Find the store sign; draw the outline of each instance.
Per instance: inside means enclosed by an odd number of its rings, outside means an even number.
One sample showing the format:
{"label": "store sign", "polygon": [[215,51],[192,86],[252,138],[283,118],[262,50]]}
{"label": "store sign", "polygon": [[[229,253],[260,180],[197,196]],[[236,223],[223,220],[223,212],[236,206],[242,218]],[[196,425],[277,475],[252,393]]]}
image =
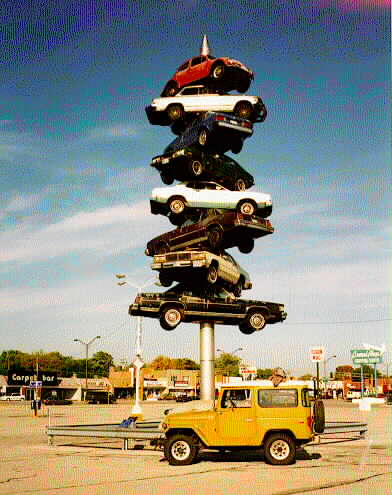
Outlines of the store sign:
{"label": "store sign", "polygon": [[383,359],[381,351],[370,349],[359,349],[355,350],[351,350],[351,354],[352,360],[354,364],[377,364],[382,363]]}
{"label": "store sign", "polygon": [[239,367],[239,371],[240,375],[257,375],[257,370],[255,366],[250,366],[240,365]]}
{"label": "store sign", "polygon": [[43,386],[58,386],[58,381],[57,372],[43,371],[39,371],[37,376],[34,371],[28,370],[20,370],[16,371],[8,371],[8,385],[29,386],[31,382],[36,381],[41,381]]}
{"label": "store sign", "polygon": [[166,382],[159,380],[144,379],[143,382],[144,389],[145,388],[163,388],[167,387],[167,382]]}
{"label": "store sign", "polygon": [[310,350],[310,357],[312,362],[321,362],[325,360],[325,348],[320,346],[318,347],[312,347]]}

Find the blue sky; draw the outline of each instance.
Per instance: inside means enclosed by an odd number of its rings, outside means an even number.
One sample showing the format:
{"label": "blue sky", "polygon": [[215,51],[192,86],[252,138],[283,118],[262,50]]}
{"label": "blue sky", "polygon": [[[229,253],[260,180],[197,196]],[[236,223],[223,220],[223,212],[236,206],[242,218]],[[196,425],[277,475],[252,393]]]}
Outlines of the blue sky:
{"label": "blue sky", "polygon": [[[166,2],[146,1],[108,1],[26,2],[2,1],[0,37],[2,49],[0,80],[0,333],[2,349],[16,348],[24,351],[55,350],[78,357],[83,349],[72,341],[76,336],[84,341],[101,334],[94,348],[110,351],[116,360],[133,358],[135,325],[126,312],[136,293],[131,286],[117,287],[114,273],[126,273],[134,283],[142,283],[154,276],[144,252],[146,241],[172,228],[166,218],[150,215],[148,200],[152,188],[161,185],[157,172],[149,166],[152,157],[159,154],[174,137],[168,128],[149,125],[143,109],[162,89],[179,64],[198,53],[203,34],[207,33],[213,55],[238,58],[257,73],[248,93],[262,96],[270,114],[264,123],[258,125],[236,160],[256,178],[254,189],[272,193],[274,234],[258,241],[251,255],[242,255],[235,248],[230,251],[251,274],[254,288],[243,296],[286,303],[288,318],[286,323],[268,326],[261,332],[245,337],[236,327],[216,325],[216,347],[229,351],[243,346],[242,359],[261,367],[281,365],[295,373],[310,370],[309,347],[324,344],[328,355],[338,355],[330,365],[351,363],[349,351],[365,342],[390,346],[385,360],[391,361],[391,219],[390,215],[391,159],[390,8],[387,1],[365,0],[308,1],[293,0],[218,2],[191,0]],[[147,360],[160,353],[199,360],[198,325],[182,325],[171,333],[163,331],[156,320],[144,319],[143,354]]]}

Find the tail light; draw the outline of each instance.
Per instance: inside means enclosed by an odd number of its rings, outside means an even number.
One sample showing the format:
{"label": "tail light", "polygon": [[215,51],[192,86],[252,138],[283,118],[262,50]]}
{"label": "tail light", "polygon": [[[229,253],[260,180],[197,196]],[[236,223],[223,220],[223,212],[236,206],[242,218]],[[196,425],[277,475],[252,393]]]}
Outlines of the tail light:
{"label": "tail light", "polygon": [[308,427],[312,430],[313,430],[314,418],[311,414],[309,417],[308,415],[307,421]]}
{"label": "tail light", "polygon": [[248,128],[252,128],[252,123],[249,121],[245,121],[241,123],[242,126]]}
{"label": "tail light", "polygon": [[216,115],[215,120],[219,121],[223,121],[226,120],[224,116],[222,115]]}
{"label": "tail light", "polygon": [[137,295],[135,299],[135,304],[140,304],[141,300],[141,296],[139,295]]}

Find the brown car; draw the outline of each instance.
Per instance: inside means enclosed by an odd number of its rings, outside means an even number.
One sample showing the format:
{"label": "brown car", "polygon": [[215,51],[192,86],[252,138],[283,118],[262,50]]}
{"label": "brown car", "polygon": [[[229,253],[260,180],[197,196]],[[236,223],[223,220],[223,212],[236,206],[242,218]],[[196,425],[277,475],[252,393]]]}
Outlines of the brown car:
{"label": "brown car", "polygon": [[222,212],[222,210],[211,209],[202,211],[201,215],[197,221],[189,219],[180,227],[174,230],[161,235],[149,241],[145,251],[145,255],[152,256],[170,251],[183,250],[189,248],[199,248],[208,249],[217,252],[232,247],[237,246],[241,253],[247,253],[251,252],[254,246],[254,239],[273,233],[274,229],[269,220],[256,216],[249,217],[233,211]]}

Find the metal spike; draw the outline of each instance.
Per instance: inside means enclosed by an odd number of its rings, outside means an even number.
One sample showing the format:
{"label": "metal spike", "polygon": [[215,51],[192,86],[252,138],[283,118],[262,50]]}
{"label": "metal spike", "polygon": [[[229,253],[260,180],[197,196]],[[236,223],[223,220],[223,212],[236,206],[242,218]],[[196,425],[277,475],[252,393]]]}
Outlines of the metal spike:
{"label": "metal spike", "polygon": [[206,56],[210,54],[210,49],[207,37],[207,35],[204,35],[200,49],[200,55],[202,56]]}

